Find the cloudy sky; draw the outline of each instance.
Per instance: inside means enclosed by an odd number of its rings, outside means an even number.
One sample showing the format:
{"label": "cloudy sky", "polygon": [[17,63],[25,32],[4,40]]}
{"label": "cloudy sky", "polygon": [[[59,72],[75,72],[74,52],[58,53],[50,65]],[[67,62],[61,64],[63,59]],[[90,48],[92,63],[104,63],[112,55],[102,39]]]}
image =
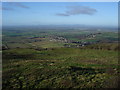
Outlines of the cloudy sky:
{"label": "cloudy sky", "polygon": [[3,21],[3,25],[7,26],[16,25],[49,25],[54,24],[52,25],[67,24],[76,24],[102,26],[117,26],[118,20],[118,3],[116,2],[80,2],[74,3],[76,2],[22,2],[15,2],[17,3],[11,2],[3,2],[2,5]]}

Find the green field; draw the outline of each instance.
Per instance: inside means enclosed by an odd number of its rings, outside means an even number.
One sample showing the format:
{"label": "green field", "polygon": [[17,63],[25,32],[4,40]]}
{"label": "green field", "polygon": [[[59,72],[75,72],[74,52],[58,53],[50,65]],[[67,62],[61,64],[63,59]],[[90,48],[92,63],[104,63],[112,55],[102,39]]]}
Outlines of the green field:
{"label": "green field", "polygon": [[[49,48],[64,47],[65,44],[72,45],[79,45],[75,43],[71,43],[74,42],[78,42],[76,41],[80,42],[85,43],[83,42],[92,43],[105,43],[103,42],[108,43],[114,43],[118,42],[118,32],[114,31],[116,32],[108,31],[110,32],[106,31],[102,31],[90,30],[63,30],[65,31],[57,30],[45,30],[39,29],[34,31],[34,29],[30,30],[29,29],[24,30],[24,29],[17,30],[13,28],[11,29],[13,30],[6,30],[6,28],[3,32],[3,45],[7,45],[10,48],[30,48],[28,47],[32,48],[36,47],[43,48]],[[64,40],[58,38],[62,38],[61,37],[67,40],[67,44]]]}
{"label": "green field", "polygon": [[31,49],[21,49],[5,50],[3,53],[3,87],[4,89],[13,88],[72,88],[115,88],[117,87],[118,73],[119,73],[118,66],[118,54],[116,51],[100,50],[85,49],[69,48],[56,48],[58,49],[49,50],[45,50],[39,51]]}
{"label": "green field", "polygon": [[[3,49],[2,53],[3,63],[3,89],[6,90],[19,88],[20,89],[27,89],[54,88],[91,88],[89,89],[96,88],[117,88],[119,83],[117,82],[119,81],[120,69],[118,61],[119,54],[118,56],[119,50],[118,41],[118,37],[116,32],[112,32],[84,31],[78,31],[80,30],[72,31],[60,31],[48,30],[43,32],[42,30],[36,30],[36,32],[33,32],[32,30],[28,32],[23,30],[19,30],[19,33],[15,30],[12,31],[6,30],[4,31],[3,32]],[[86,42],[91,44],[89,45],[81,46],[77,47],[75,46],[81,44],[81,41],[83,45]],[[65,47],[65,45],[69,45],[69,47]],[[95,33],[95,37],[93,36]]]}

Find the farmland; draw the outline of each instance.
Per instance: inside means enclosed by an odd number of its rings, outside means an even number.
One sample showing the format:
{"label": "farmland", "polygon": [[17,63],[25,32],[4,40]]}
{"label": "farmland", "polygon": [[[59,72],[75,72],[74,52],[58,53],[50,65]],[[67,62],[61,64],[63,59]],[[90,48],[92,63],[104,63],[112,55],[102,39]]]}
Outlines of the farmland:
{"label": "farmland", "polygon": [[38,88],[36,89],[43,88],[116,88],[118,87],[119,77],[118,77],[120,72],[119,68],[118,57],[119,50],[118,41],[118,32],[116,31],[102,30],[77,30],[79,29],[71,30],[58,28],[53,29],[49,29],[41,28],[43,29],[27,28],[4,28],[3,33],[3,44],[2,48],[3,52],[3,89],[7,89],[6,90],[14,88],[14,89],[18,88],[21,89],[25,88],[30,89]]}
{"label": "farmland", "polygon": [[103,30],[88,30],[90,29],[82,30],[74,30],[64,29],[58,28],[56,31],[56,28],[51,30],[43,28],[25,28],[26,29],[22,28],[17,29],[15,28],[5,28],[3,32],[3,46],[9,48],[17,48],[15,47],[26,48],[31,47],[31,48],[35,47],[44,48],[68,47],[76,47],[88,45],[92,44],[101,43],[117,43],[118,41],[118,34],[117,30],[113,31]]}

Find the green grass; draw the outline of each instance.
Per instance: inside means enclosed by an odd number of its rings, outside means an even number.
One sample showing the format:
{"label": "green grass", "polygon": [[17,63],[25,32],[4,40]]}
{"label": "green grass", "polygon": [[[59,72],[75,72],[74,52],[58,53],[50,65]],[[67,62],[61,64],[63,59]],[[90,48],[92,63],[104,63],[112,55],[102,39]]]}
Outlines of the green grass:
{"label": "green grass", "polygon": [[51,48],[64,47],[64,45],[63,47],[64,43],[60,42],[46,41],[42,41],[40,42],[36,42],[31,44],[38,46],[36,47],[47,48]]}
{"label": "green grass", "polygon": [[[32,49],[15,49],[7,50],[3,52],[3,58],[12,59],[28,59],[28,61],[31,57],[31,59],[44,60],[69,60],[67,61],[71,60],[72,64],[74,62],[81,63],[89,63],[104,64],[117,64],[118,62],[118,52],[114,51],[102,50],[86,49],[70,48],[57,48],[55,49],[51,50],[53,49],[39,51]],[[73,59],[73,62],[72,61]]]}
{"label": "green grass", "polygon": [[99,51],[99,49],[103,50],[101,49],[106,50],[120,50],[120,47],[118,43],[100,43],[98,44],[94,44],[84,47],[87,48],[85,47],[92,49],[98,49]]}
{"label": "green grass", "polygon": [[[118,33],[114,32],[100,31],[101,34],[97,34],[96,37],[92,38],[93,37],[87,37],[81,38],[81,36],[86,36],[91,34],[98,33],[98,31],[78,30],[70,30],[66,31],[68,30],[63,31],[57,30],[45,30],[43,33],[43,30],[29,30],[29,33],[26,29],[25,31],[24,29],[19,31],[19,32],[18,34],[18,30],[14,29],[16,30],[8,31],[10,30],[4,30],[3,33],[3,44],[4,44],[8,43],[6,44],[10,47],[8,48],[14,48],[18,47],[23,48],[28,48],[33,46],[36,45],[36,47],[49,48],[64,47],[64,42],[52,42],[48,41],[51,39],[48,37],[53,36],[58,36],[66,38],[68,40],[76,41],[89,42],[94,42],[98,41],[105,42],[111,42],[109,41],[113,42],[118,41]],[[29,39],[27,38],[31,38],[34,37],[44,37],[46,38],[41,40],[43,41],[35,42],[33,41],[36,39]]]}
{"label": "green grass", "polygon": [[[3,87],[4,89],[13,88],[32,88],[30,89],[39,88],[103,88],[116,87],[116,82],[118,70],[118,60],[117,55],[118,57],[117,51],[100,50],[88,49],[68,48],[56,48],[52,49],[38,51],[33,49],[18,49],[4,50],[3,53]],[[112,86],[108,85],[111,82]],[[13,58],[6,58],[8,57],[13,57]],[[26,57],[21,56],[26,55]],[[16,56],[14,57],[14,53]],[[108,81],[111,80],[113,80],[112,81]]]}
{"label": "green grass", "polygon": [[[31,30],[30,28],[29,32],[26,30],[19,30],[19,34],[17,29],[16,27],[16,29],[12,31],[6,30],[8,31],[3,31],[3,44],[7,44],[10,49],[6,50],[3,50],[2,54],[3,62],[3,88],[4,90],[20,88],[18,89],[33,89],[38,88],[36,89],[43,88],[91,88],[89,89],[96,88],[116,88],[117,86],[117,82],[120,70],[120,68],[118,62],[118,55],[119,51],[116,49],[119,49],[117,43],[102,43],[90,45],[85,47],[75,48],[63,48],[64,44],[75,45],[77,45],[73,43],[69,43],[50,41],[50,36],[58,36],[67,38],[68,40],[79,41],[95,42],[99,40],[103,41],[117,41],[118,35],[117,37],[117,33],[111,32],[102,32],[94,38],[89,39],[89,38],[80,39],[79,35],[88,35],[92,33],[96,33],[98,31],[83,31],[75,30],[63,31],[57,30],[59,31],[51,30],[42,31],[36,30]],[[37,38],[38,39],[42,41],[35,42],[36,38],[30,40],[31,37],[45,37],[43,38]]]}

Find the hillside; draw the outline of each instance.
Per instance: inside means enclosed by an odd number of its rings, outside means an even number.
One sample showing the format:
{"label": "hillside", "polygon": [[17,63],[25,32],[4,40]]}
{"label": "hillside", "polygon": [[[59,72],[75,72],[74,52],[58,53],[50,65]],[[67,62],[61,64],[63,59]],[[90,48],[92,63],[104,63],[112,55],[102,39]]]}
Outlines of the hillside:
{"label": "hillside", "polygon": [[39,50],[29,49],[16,49],[4,50],[3,53],[3,89],[18,88],[67,88],[116,88],[118,83],[117,83],[119,71],[118,68],[118,52],[113,50],[100,50],[88,49],[68,48],[55,48],[53,49],[43,50],[37,51]]}

